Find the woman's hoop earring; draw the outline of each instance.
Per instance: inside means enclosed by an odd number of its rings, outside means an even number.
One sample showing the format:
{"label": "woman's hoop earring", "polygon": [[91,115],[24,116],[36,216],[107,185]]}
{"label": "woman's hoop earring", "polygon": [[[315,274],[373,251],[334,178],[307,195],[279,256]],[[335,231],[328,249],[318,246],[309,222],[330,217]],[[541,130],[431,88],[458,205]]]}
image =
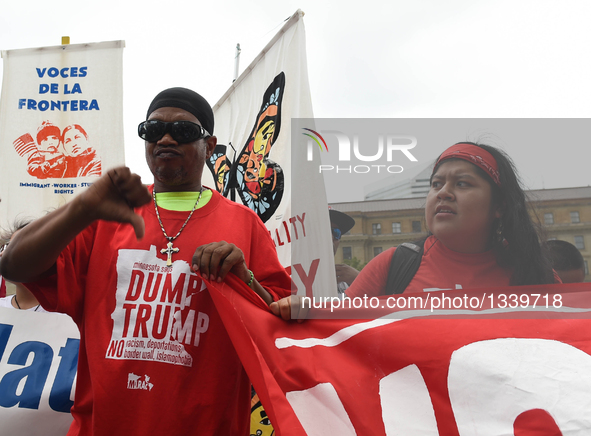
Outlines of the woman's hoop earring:
{"label": "woman's hoop earring", "polygon": [[498,225],[495,232],[496,233],[495,238],[498,243],[503,245],[505,247],[509,244],[503,235],[503,226],[501,220],[499,220]]}

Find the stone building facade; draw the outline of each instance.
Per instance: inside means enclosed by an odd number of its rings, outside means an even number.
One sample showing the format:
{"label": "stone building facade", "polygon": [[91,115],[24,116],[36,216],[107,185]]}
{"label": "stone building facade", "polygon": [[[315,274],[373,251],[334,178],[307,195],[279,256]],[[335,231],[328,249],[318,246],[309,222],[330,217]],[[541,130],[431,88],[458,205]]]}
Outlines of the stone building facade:
{"label": "stone building facade", "polygon": [[[335,259],[335,263],[342,263],[344,259],[358,259],[362,265],[368,262],[379,253],[402,243],[420,239],[428,235],[424,215],[425,197],[419,197],[330,204],[332,208],[347,213],[355,219],[356,223],[349,233],[343,236]],[[591,187],[587,187],[535,190],[527,191],[528,202],[532,208],[532,215],[541,223],[546,239],[558,239],[567,241],[575,245],[581,252],[585,261],[586,269],[585,281],[591,281],[589,266],[591,262]]]}

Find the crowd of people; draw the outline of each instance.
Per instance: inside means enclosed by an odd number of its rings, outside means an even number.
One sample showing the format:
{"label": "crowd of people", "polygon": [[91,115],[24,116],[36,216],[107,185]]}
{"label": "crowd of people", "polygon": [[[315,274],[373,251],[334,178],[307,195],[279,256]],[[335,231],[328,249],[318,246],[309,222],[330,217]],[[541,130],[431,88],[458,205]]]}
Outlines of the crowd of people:
{"label": "crowd of people", "polygon": [[[217,145],[212,108],[199,94],[184,88],[170,88],[159,93],[151,103],[137,133],[145,141],[146,159],[154,180],[148,187],[126,167],[113,168],[93,183],[91,187],[64,206],[30,223],[21,223],[2,236],[1,274],[16,285],[16,294],[0,300],[0,306],[36,311],[49,310],[68,314],[79,327],[81,337],[76,391],[70,435],[153,434],[248,434],[250,414],[250,383],[208,292],[201,281],[222,282],[231,272],[267,303],[275,314],[289,320],[297,300],[291,296],[291,281],[276,255],[273,242],[260,218],[248,208],[228,200],[202,185],[202,171]],[[561,262],[569,248],[554,240],[551,256],[527,210],[524,192],[510,158],[497,148],[481,144],[462,142],[451,146],[438,157],[432,173],[424,214],[430,235],[418,243],[421,260],[404,290],[389,289],[397,248],[378,254],[361,272],[345,264],[336,265],[334,286],[348,297],[420,292],[426,290],[531,285],[572,281],[566,275],[577,270],[574,280],[580,280],[581,260]],[[181,339],[179,326],[193,325],[193,337],[184,342],[183,364],[121,356],[112,351],[114,345],[136,339],[151,329],[151,335],[165,343],[159,327]],[[76,124],[59,133],[58,127],[48,124],[40,128],[38,157],[28,159],[48,178],[58,149],[62,147],[71,155],[81,155],[83,148],[76,141],[87,134]],[[356,224],[351,217],[332,208],[329,212],[334,253],[342,236]],[[150,398],[145,390],[128,388],[130,375],[149,375]],[[162,295],[154,295],[164,279]]]}

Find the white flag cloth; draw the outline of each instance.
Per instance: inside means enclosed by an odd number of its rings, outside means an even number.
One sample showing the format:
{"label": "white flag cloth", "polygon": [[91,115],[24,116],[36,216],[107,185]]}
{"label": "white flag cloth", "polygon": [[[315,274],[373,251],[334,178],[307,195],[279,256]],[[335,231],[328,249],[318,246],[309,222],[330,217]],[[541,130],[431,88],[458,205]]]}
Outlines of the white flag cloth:
{"label": "white flag cloth", "polygon": [[213,108],[216,122],[215,133],[219,145],[208,165],[215,180],[205,178],[205,183],[257,212],[267,227],[275,243],[280,261],[290,272],[299,295],[336,295],[336,284],[328,208],[322,175],[318,173],[319,155],[312,161],[307,161],[305,148],[293,150],[291,120],[295,118],[313,118],[307,71],[303,14],[298,10]]}
{"label": "white flag cloth", "polygon": [[84,189],[108,168],[124,164],[122,112],[122,64],[123,40],[98,43],[70,45],[3,51],[3,80],[0,107],[0,223],[4,226],[17,216],[36,217],[67,202]]}
{"label": "white flag cloth", "polygon": [[4,435],[65,436],[73,418],[69,412],[73,403],[79,346],[79,333],[77,327],[69,316],[55,313],[45,313],[1,307],[0,312],[0,419],[2,426],[0,433]]}

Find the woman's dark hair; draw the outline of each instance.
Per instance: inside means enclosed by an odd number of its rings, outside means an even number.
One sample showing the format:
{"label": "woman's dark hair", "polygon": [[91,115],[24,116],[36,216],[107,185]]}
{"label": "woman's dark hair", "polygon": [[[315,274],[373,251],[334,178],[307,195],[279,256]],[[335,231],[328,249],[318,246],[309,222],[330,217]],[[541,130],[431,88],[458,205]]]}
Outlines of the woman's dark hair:
{"label": "woman's dark hair", "polygon": [[[462,143],[472,144],[485,150],[493,156],[498,166],[500,181],[500,186],[494,183],[490,176],[484,171],[476,167],[482,177],[489,182],[492,188],[492,203],[499,206],[502,212],[501,218],[494,221],[491,238],[493,242],[493,248],[499,265],[513,270],[511,285],[529,285],[555,283],[554,274],[545,247],[540,242],[541,229],[539,223],[534,223],[529,212],[524,192],[513,162],[507,154],[500,150],[491,146],[463,141]],[[434,168],[433,175],[438,168],[445,160]],[[501,233],[497,235],[497,228]]]}

